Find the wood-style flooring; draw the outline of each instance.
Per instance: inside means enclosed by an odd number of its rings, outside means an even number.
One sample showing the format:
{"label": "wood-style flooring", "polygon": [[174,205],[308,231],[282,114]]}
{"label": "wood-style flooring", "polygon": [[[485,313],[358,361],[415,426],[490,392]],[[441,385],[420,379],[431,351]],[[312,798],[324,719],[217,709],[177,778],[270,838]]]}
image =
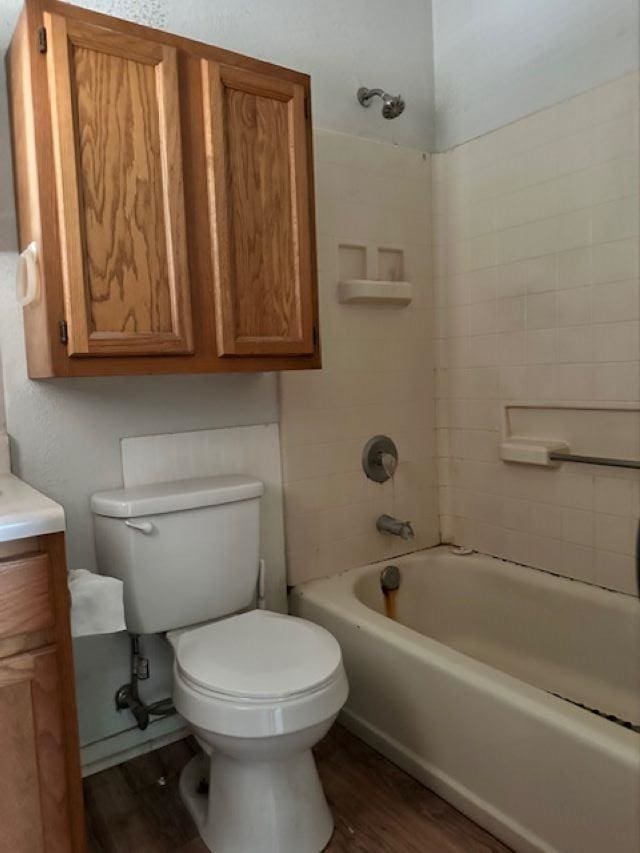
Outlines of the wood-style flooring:
{"label": "wood-style flooring", "polygon": [[[483,830],[431,791],[425,788],[341,726],[336,725],[316,749],[318,767],[335,820],[335,832],[325,853],[508,853],[508,848]],[[84,785],[90,852],[95,853],[208,853],[179,797],[177,781],[180,770],[197,748],[193,739],[186,739],[87,778]]]}

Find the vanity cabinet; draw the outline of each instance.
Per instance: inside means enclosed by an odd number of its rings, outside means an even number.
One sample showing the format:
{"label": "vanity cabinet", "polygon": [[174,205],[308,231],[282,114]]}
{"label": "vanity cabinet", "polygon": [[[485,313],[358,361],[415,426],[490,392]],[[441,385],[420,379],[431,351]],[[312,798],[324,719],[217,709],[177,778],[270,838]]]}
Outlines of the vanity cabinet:
{"label": "vanity cabinet", "polygon": [[36,243],[38,294],[23,310],[30,377],[120,374],[279,370],[320,367],[318,325],[309,76],[53,0],[27,0],[8,53],[15,179],[20,249]]}
{"label": "vanity cabinet", "polygon": [[85,837],[71,644],[69,628],[69,611],[63,534],[52,534],[33,540],[5,544],[0,559],[0,753],[2,760],[0,779],[0,850],[15,853],[80,853],[85,850]]}

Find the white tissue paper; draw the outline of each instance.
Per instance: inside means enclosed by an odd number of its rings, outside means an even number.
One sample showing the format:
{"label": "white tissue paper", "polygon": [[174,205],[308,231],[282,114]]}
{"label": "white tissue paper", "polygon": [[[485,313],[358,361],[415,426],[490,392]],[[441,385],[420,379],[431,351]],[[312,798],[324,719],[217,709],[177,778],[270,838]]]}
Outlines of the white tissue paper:
{"label": "white tissue paper", "polygon": [[71,597],[71,633],[74,637],[117,632],[126,630],[123,596],[123,582],[115,578],[94,573],[85,569],[68,570],[68,585]]}

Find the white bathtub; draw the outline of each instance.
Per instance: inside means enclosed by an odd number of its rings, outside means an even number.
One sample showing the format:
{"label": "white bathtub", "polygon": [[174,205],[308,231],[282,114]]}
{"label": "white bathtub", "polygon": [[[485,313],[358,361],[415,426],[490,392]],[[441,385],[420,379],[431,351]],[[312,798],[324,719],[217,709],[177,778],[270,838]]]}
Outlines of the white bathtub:
{"label": "white bathtub", "polygon": [[292,590],[292,612],[327,627],[341,643],[351,689],[343,720],[349,728],[516,850],[573,853],[638,853],[640,849],[640,734],[557,697],[554,693],[636,724],[640,724],[640,603],[636,599],[480,555],[456,556],[446,546],[392,560],[402,572],[397,623],[386,617],[378,576],[385,563],[352,570],[329,579],[310,582]]}

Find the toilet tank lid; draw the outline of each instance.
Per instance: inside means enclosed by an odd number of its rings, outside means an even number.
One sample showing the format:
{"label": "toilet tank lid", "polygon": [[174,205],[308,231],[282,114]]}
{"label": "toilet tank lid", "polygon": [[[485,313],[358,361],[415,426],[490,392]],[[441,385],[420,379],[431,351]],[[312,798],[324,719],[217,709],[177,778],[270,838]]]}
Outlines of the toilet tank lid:
{"label": "toilet tank lid", "polygon": [[259,497],[264,493],[264,485],[260,480],[244,475],[220,475],[207,477],[178,480],[172,482],[154,483],[93,494],[91,501],[91,506],[93,514],[115,518],[126,518],[160,514],[236,502]]}

